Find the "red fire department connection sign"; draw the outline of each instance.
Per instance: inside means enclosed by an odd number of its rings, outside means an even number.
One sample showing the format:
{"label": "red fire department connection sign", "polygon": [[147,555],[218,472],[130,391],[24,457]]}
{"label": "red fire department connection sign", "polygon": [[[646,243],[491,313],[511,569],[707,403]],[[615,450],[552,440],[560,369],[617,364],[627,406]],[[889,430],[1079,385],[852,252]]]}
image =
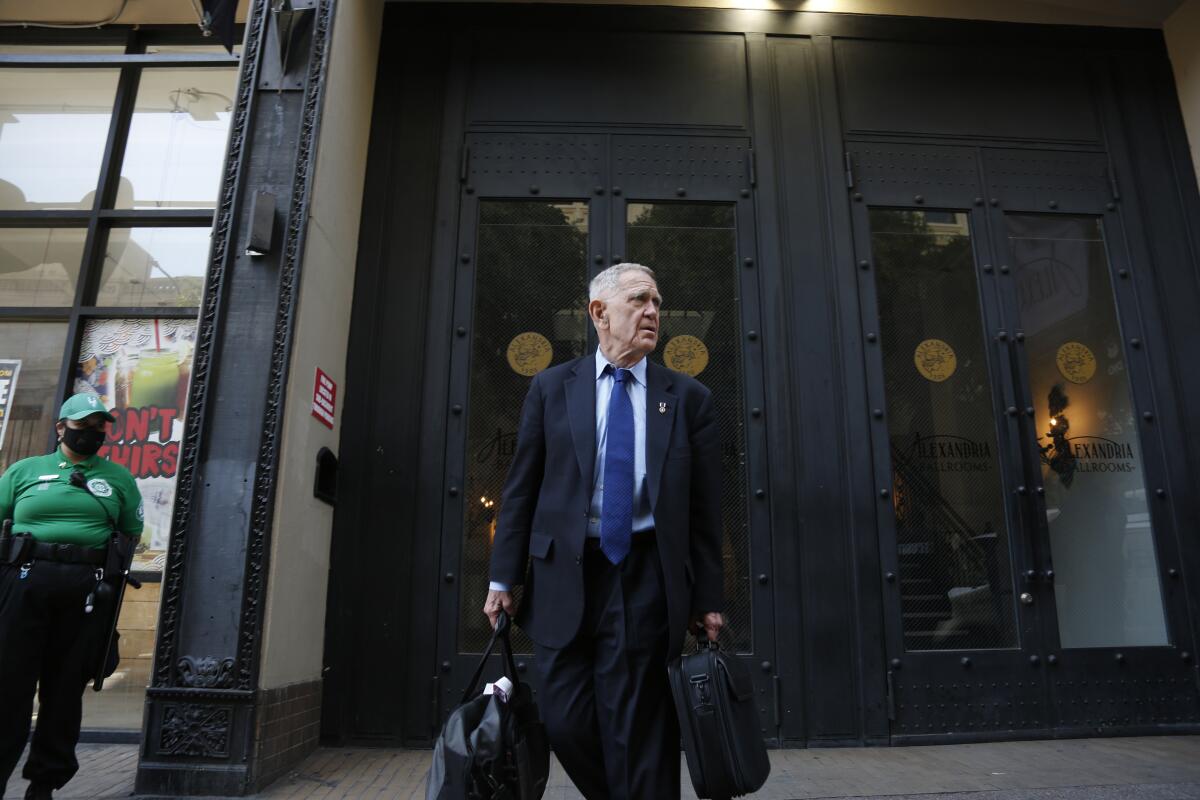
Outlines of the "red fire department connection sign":
{"label": "red fire department connection sign", "polygon": [[318,419],[330,429],[334,428],[334,418],[336,394],[336,383],[321,369],[317,367],[316,372],[312,410],[312,415]]}

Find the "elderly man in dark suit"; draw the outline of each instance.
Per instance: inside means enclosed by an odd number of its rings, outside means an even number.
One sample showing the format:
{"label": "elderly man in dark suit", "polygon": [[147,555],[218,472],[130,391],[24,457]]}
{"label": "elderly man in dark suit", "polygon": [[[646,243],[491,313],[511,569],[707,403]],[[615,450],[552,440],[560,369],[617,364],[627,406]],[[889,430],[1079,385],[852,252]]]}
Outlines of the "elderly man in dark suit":
{"label": "elderly man in dark suit", "polygon": [[[503,492],[491,562],[491,583],[484,610],[493,624],[503,607],[535,642],[535,663],[544,683],[539,704],[555,751],[573,782],[589,800],[667,800],[680,797],[679,728],[666,679],[667,660],[680,652],[687,629],[715,640],[723,623],[719,440],[710,391],[696,380],[647,361],[658,342],[660,297],[653,271],[639,264],[618,264],[600,273],[590,284],[588,312],[600,338],[598,352],[543,371],[534,378],[523,407],[515,457]],[[510,589],[524,583],[523,607],[516,609]]]}

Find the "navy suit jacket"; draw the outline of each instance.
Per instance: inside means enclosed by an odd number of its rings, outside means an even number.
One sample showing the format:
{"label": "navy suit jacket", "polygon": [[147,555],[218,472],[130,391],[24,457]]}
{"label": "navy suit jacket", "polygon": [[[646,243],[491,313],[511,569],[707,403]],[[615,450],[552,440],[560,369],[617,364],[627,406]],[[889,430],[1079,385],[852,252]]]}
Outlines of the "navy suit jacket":
{"label": "navy suit jacket", "polygon": [[[491,558],[491,580],[514,586],[524,584],[524,595],[516,622],[544,647],[562,648],[573,639],[581,624],[584,607],[583,555],[594,476],[596,439],[594,353],[545,370],[534,377],[523,406],[516,451],[503,492]],[[650,362],[647,366],[646,460],[647,483],[665,586],[670,634],[669,653],[679,653],[691,614],[723,610],[720,443],[710,390],[694,379]]]}

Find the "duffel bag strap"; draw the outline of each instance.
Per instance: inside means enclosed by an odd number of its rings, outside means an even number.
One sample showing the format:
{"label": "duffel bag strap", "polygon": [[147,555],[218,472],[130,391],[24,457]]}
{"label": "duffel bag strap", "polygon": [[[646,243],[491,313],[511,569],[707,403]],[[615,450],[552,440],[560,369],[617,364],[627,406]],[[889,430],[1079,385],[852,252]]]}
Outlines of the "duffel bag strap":
{"label": "duffel bag strap", "polygon": [[488,660],[495,649],[497,642],[500,642],[503,667],[507,676],[514,683],[514,692],[519,683],[509,635],[511,623],[506,611],[500,610],[496,626],[487,646],[481,655],[479,662],[470,681],[465,688],[463,696],[460,704],[464,704],[472,698],[476,691]]}

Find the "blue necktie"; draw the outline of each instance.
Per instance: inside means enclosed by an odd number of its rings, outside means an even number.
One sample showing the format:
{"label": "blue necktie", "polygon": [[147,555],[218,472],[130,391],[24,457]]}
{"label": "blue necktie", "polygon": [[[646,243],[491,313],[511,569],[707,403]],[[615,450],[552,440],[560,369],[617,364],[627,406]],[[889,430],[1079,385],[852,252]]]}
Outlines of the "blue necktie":
{"label": "blue necktie", "polygon": [[635,437],[633,411],[627,385],[632,376],[629,370],[610,367],[613,371],[614,382],[609,402],[604,470],[604,484],[601,515],[601,550],[611,563],[618,564],[629,554],[631,546],[634,492],[634,453]]}

